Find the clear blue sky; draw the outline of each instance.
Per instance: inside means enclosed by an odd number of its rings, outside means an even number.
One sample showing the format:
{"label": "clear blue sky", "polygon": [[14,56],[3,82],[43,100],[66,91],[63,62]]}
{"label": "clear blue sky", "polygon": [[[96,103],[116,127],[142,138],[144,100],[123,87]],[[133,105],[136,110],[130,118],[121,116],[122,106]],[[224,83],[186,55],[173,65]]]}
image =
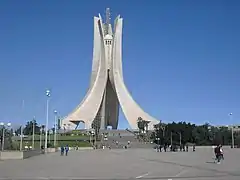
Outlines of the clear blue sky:
{"label": "clear blue sky", "polygon": [[[35,116],[40,123],[45,123],[46,102],[45,91],[49,87],[52,91],[52,97],[50,105],[50,118],[53,122],[53,110],[57,109],[62,116],[67,115],[81,100],[84,96],[89,84],[92,56],[93,34],[93,17],[100,13],[104,14],[105,8],[110,6],[112,13],[112,20],[118,13],[124,18],[123,39],[123,66],[125,82],[134,99],[148,112],[157,118],[166,122],[177,121],[188,121],[199,124],[206,122],[217,124],[237,123],[240,119],[240,13],[240,1],[226,0],[163,0],[159,1],[153,0],[110,1],[82,0],[42,0],[30,1],[24,0],[19,1],[3,0],[0,3],[0,121],[6,122],[10,121],[15,124],[19,124]],[[120,119],[120,128],[129,127],[122,113]],[[24,114],[21,110],[22,100],[25,100]],[[233,113],[232,123],[228,116],[229,112]]]}

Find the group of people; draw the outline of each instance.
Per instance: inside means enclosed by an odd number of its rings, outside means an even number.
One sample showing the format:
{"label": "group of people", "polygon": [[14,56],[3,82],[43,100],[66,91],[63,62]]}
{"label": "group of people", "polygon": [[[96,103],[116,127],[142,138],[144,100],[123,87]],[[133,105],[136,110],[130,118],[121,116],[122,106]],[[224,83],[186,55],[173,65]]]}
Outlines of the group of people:
{"label": "group of people", "polygon": [[69,147],[67,144],[64,148],[64,146],[61,146],[61,155],[62,157],[64,155],[64,151],[66,156],[68,155]]}
{"label": "group of people", "polygon": [[[174,145],[170,145],[164,144],[166,145],[157,145],[156,149],[157,151],[158,152],[162,152],[162,147],[165,152],[166,152],[168,148],[170,148],[168,149],[172,152],[174,152],[178,151],[178,147],[180,151],[184,151],[188,152],[188,145],[185,146],[185,145],[178,146],[173,144]],[[196,149],[195,150],[195,145],[193,145],[193,149],[191,150],[195,151]]]}
{"label": "group of people", "polygon": [[217,164],[220,164],[221,160],[224,160],[223,151],[222,145],[221,144],[219,145],[214,148],[215,158],[215,162],[217,162]]}

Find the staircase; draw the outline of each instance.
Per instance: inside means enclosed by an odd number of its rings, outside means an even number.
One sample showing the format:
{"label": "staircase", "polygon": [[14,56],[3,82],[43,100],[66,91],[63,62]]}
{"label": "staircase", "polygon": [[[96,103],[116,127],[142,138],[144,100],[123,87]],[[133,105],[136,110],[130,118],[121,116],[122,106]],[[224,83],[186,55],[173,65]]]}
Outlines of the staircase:
{"label": "staircase", "polygon": [[[155,145],[150,143],[142,140],[139,140],[137,134],[130,130],[126,129],[127,130],[108,130],[108,132],[106,132],[106,129],[104,133],[107,134],[105,140],[102,141],[102,144],[108,147],[109,146],[113,149],[122,149],[126,146],[129,148],[153,148],[154,146]],[[128,143],[128,142],[130,142],[129,146]]]}

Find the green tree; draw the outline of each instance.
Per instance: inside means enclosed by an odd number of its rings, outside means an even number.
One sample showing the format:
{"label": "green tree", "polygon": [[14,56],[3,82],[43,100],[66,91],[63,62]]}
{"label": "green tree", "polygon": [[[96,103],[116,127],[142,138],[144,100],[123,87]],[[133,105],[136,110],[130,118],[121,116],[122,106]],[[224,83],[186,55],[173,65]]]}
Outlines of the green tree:
{"label": "green tree", "polygon": [[148,127],[149,121],[145,120],[140,117],[138,117],[137,121],[137,125],[140,133],[143,133],[147,131],[148,129]]}
{"label": "green tree", "polygon": [[[174,122],[166,124],[160,123],[155,125],[154,128],[155,129],[151,136],[152,140],[155,140],[157,136],[158,137],[161,138],[161,143],[166,143],[170,144],[171,140],[171,136],[172,138],[173,144],[180,144],[180,137],[181,139],[181,143],[184,144],[188,143],[200,145],[207,145],[220,144],[229,145],[231,142],[231,133],[227,127],[216,127],[209,125],[211,124],[206,123],[202,125],[198,126],[194,124],[183,122],[179,122],[177,123]],[[163,136],[163,131],[162,129],[163,125],[165,126],[164,130],[164,134]]]}
{"label": "green tree", "polygon": [[237,134],[235,138],[235,143],[239,148],[240,144],[240,134]]}
{"label": "green tree", "polygon": [[33,128],[35,128],[35,134],[40,134],[40,128],[37,123],[35,119],[31,120],[33,121],[28,121],[23,130],[23,134],[26,135],[32,135],[33,133]]}

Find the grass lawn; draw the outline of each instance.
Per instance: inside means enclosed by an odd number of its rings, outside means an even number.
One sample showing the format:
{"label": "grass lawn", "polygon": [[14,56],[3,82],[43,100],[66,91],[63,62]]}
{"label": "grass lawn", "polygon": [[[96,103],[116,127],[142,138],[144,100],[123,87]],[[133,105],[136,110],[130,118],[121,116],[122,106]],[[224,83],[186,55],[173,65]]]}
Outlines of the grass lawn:
{"label": "grass lawn", "polygon": [[[73,135],[57,134],[57,140],[61,141],[68,140],[89,140],[90,137],[86,135]],[[30,141],[32,140],[32,136],[28,136],[23,138],[25,142],[26,141]],[[34,137],[35,141],[40,141],[40,135],[35,135]],[[20,140],[20,137],[18,136],[13,136],[12,139],[15,140]],[[52,140],[54,139],[54,135],[52,134],[51,134],[47,136],[49,137],[48,138],[50,137],[51,141]],[[45,135],[42,135],[41,139],[43,139],[41,140],[45,139]]]}
{"label": "grass lawn", "polygon": [[[91,145],[88,141],[84,141],[68,140],[60,140],[62,141],[57,141],[57,145],[58,147],[62,146],[66,146],[67,145],[71,147],[77,147],[75,146],[82,147],[91,147]],[[19,150],[20,148],[20,141],[13,141],[13,150]],[[26,146],[32,146],[32,141],[28,141],[24,140],[23,143],[23,149]],[[40,147],[40,141],[34,141],[34,147],[35,149],[39,149]],[[50,143],[52,146],[53,148],[54,142],[55,141],[50,141]],[[44,145],[44,140],[43,140],[41,145],[45,146]]]}

